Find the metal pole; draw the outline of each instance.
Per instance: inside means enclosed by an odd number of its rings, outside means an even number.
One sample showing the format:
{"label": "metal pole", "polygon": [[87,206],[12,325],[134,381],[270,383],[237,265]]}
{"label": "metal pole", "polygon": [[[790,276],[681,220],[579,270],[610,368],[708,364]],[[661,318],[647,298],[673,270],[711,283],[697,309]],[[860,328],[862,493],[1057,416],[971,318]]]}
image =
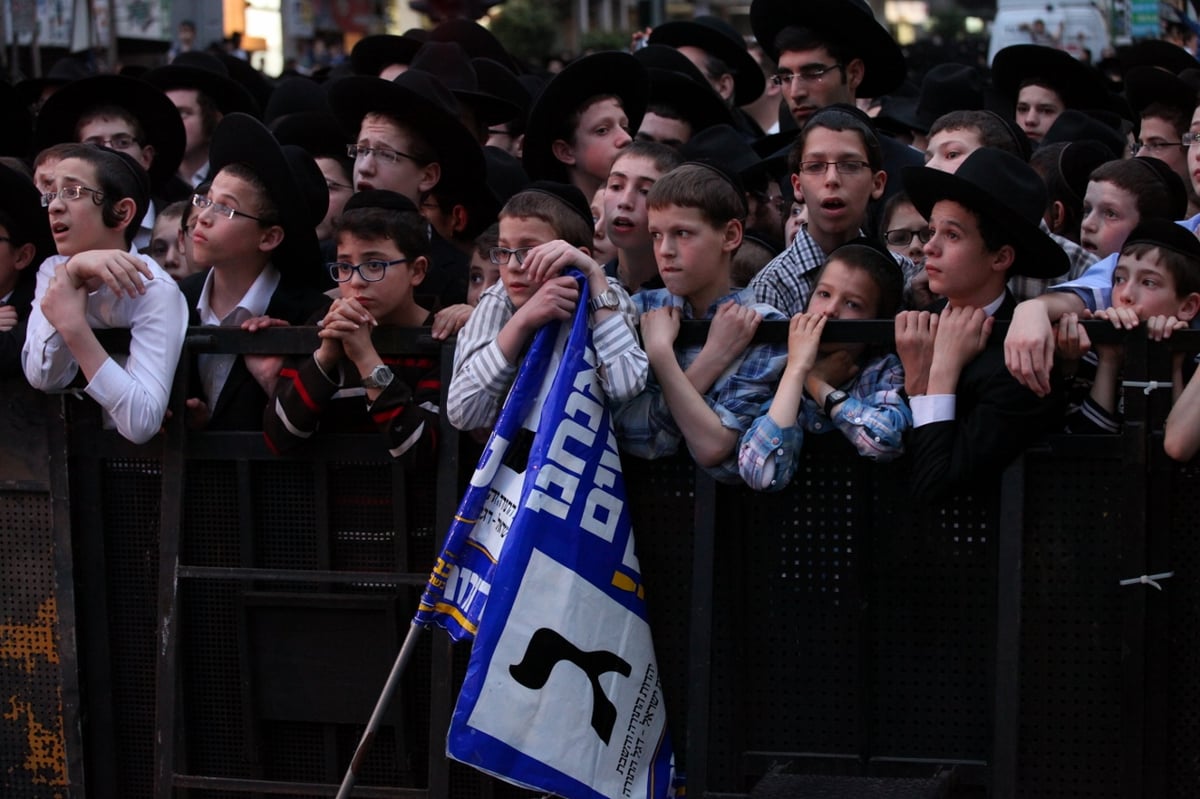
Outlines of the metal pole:
{"label": "metal pole", "polygon": [[368,753],[383,716],[397,688],[404,669],[414,652],[423,627],[415,622],[412,622],[387,680],[379,697],[336,796],[336,799],[348,799],[359,774],[363,762]]}

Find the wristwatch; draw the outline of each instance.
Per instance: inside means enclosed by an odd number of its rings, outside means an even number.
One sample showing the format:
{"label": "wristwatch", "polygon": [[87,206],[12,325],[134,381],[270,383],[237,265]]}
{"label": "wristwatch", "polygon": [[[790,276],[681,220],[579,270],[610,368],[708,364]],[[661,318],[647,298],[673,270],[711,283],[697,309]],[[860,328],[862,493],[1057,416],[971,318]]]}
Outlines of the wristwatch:
{"label": "wristwatch", "polygon": [[614,289],[610,288],[590,298],[588,305],[588,311],[593,313],[601,309],[607,309],[614,310],[619,307],[619,298],[617,293]]}
{"label": "wristwatch", "polygon": [[379,364],[372,369],[370,373],[361,379],[361,384],[364,388],[371,389],[384,389],[394,381],[394,375],[389,367],[383,364]]}
{"label": "wristwatch", "polygon": [[834,407],[848,399],[848,393],[842,390],[836,389],[827,394],[823,408],[826,416],[832,418]]}

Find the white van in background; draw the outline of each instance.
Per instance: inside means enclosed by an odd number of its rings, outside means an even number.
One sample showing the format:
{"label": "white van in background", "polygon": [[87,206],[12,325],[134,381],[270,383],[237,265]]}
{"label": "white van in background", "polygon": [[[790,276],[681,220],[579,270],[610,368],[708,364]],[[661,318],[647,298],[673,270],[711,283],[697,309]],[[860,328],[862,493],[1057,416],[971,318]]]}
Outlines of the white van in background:
{"label": "white van in background", "polygon": [[1073,0],[1066,2],[1030,2],[1026,0],[999,0],[996,15],[992,24],[988,58],[989,65],[998,50],[1011,45],[1036,43],[1031,33],[1039,19],[1044,23],[1046,33],[1059,39],[1059,47],[1077,58],[1083,57],[1085,48],[1090,51],[1093,64],[1099,61],[1105,49],[1111,46],[1111,39],[1105,14],[1092,3]]}

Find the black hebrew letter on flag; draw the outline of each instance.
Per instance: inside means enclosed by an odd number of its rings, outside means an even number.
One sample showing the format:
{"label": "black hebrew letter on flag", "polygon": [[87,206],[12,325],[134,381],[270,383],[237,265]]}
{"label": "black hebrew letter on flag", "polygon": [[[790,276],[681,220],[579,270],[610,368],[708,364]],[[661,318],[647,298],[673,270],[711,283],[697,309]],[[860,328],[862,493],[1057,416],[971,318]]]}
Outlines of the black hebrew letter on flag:
{"label": "black hebrew letter on flag", "polygon": [[581,650],[553,629],[540,627],[531,637],[521,663],[509,666],[510,673],[515,680],[526,688],[537,690],[543,688],[555,666],[562,661],[570,662],[582,670],[587,676],[591,685],[593,696],[591,726],[604,743],[608,745],[617,715],[616,707],[605,694],[599,683],[599,676],[609,672],[616,672],[625,677],[631,674],[631,665],[613,652],[602,650],[587,652]]}

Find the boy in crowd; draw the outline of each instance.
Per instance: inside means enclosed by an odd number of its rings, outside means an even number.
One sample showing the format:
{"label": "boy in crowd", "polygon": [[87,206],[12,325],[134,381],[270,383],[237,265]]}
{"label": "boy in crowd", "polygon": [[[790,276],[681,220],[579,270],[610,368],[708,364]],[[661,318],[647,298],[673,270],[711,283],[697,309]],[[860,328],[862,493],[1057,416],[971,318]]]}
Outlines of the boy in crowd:
{"label": "boy in crowd", "polygon": [[276,453],[287,451],[311,438],[318,428],[335,431],[380,430],[393,458],[399,458],[434,435],[440,390],[438,359],[428,356],[381,357],[372,342],[372,332],[379,327],[428,327],[432,314],[415,302],[414,289],[426,274],[429,243],[423,218],[410,199],[393,192],[373,190],[355,194],[348,202],[335,227],[337,261],[329,265],[332,278],[338,283],[339,296],[319,321],[321,345],[310,357],[293,360],[281,371],[274,395],[262,418],[267,445]]}
{"label": "boy in crowd", "polygon": [[[731,276],[733,255],[740,245],[747,208],[742,187],[728,174],[709,164],[686,163],[660,178],[650,190],[648,223],[664,288],[639,292],[633,299],[640,312],[643,341],[654,374],[644,393],[614,410],[614,426],[624,451],[639,457],[654,458],[674,454],[683,441],[698,464],[720,482],[739,482],[736,450],[739,440],[768,399],[786,360],[786,347],[770,343],[747,346],[761,320],[782,321],[786,318],[772,307],[756,302],[752,289],[735,290]],[[684,319],[712,320],[705,345],[674,349],[680,323]]]}
{"label": "boy in crowd", "polygon": [[1015,304],[1005,285],[1010,274],[1053,275],[1066,271],[1066,254],[1038,227],[1045,205],[1045,190],[1040,178],[1026,163],[1007,153],[983,147],[967,157],[954,175],[927,168],[909,169],[904,182],[919,212],[930,220],[932,235],[924,250],[931,291],[947,300],[940,313],[906,311],[896,317],[896,343],[905,374],[905,387],[913,413],[914,425],[909,443],[913,494],[923,500],[937,499],[1000,473],[1010,461],[1062,417],[1058,391],[1044,399],[1019,385],[1004,367],[1001,349],[987,344],[993,318],[1007,318]]}
{"label": "boy in crowd", "polygon": [[[124,438],[139,444],[148,441],[161,429],[187,325],[185,302],[174,281],[150,258],[131,251],[132,240],[149,201],[149,180],[144,169],[129,156],[107,149],[82,144],[63,147],[49,180],[50,190],[42,195],[58,255],[47,258],[41,265],[22,358],[25,375],[33,387],[44,390],[65,389],[81,371],[87,382],[85,390],[104,410],[107,418]],[[130,328],[131,338],[128,357],[119,362],[108,354],[94,334],[93,328]]]}
{"label": "boy in crowd", "polygon": [[[187,298],[191,325],[235,326],[252,331],[270,325],[301,324],[329,305],[329,298],[307,286],[321,259],[314,228],[324,215],[328,196],[325,180],[310,155],[295,146],[280,146],[263,124],[243,113],[224,116],[214,135],[210,152],[214,177],[206,193],[192,196],[195,212],[190,219],[194,260],[206,270],[188,277],[179,285]],[[201,354],[196,361],[187,405],[192,426],[221,430],[257,430],[278,373],[279,359],[227,354]]]}
{"label": "boy in crowd", "polygon": [[484,291],[500,282],[500,268],[491,261],[491,251],[499,245],[499,223],[493,223],[477,237],[470,264],[467,303],[472,308],[478,305]]}
{"label": "boy in crowd", "polygon": [[[767,304],[789,315],[804,312],[817,277],[829,253],[838,247],[864,234],[869,204],[883,195],[888,176],[883,170],[883,156],[879,140],[862,113],[847,105],[824,108],[810,118],[795,141],[787,159],[794,193],[803,198],[808,214],[808,226],[798,231],[791,244],[762,270],[750,283],[756,301]],[[902,256],[896,256],[907,278],[916,270],[913,264]]]}
{"label": "boy in crowd", "polygon": [[820,274],[807,312],[793,316],[789,329],[787,366],[765,413],[759,416],[742,437],[738,456],[740,475],[752,489],[778,491],[790,482],[798,464],[805,433],[821,434],[838,429],[862,455],[881,462],[891,461],[903,453],[903,436],[912,423],[911,412],[903,399],[904,376],[897,355],[869,353],[862,344],[820,344],[826,320],[890,318],[900,309],[904,277],[894,260],[867,242],[844,245],[833,252]]}
{"label": "boy in crowd", "polygon": [[556,75],[545,88],[530,111],[523,153],[523,161],[530,178],[569,183],[580,189],[587,199],[605,184],[612,165],[620,151],[630,143],[641,122],[648,96],[646,69],[629,53],[600,52],[576,60]]}
{"label": "boy in crowd", "polygon": [[1016,308],[1005,342],[1005,358],[1009,369],[1020,383],[1041,395],[1049,393],[1055,338],[1053,327],[1064,314],[1095,311],[1112,306],[1111,289],[1119,251],[1129,233],[1139,224],[1151,219],[1178,220],[1186,209],[1186,195],[1179,177],[1162,161],[1140,156],[1122,161],[1108,162],[1092,172],[1085,197],[1081,242],[1089,251],[1104,256],[1078,278],[1055,286],[1049,292],[1020,303]]}
{"label": "boy in crowd", "polygon": [[0,164],[0,378],[22,376],[21,354],[34,295],[36,266],[54,252],[47,215],[40,203],[40,194],[27,176]]}
{"label": "boy in crowd", "polygon": [[[1174,329],[1186,327],[1200,310],[1200,240],[1180,226],[1166,220],[1150,219],[1132,230],[1122,248],[1113,275],[1111,307],[1097,311],[1092,318],[1110,320],[1117,328],[1132,329],[1144,323],[1152,338],[1159,339]],[[1122,345],[1101,345],[1096,347],[1094,359],[1087,356],[1090,378],[1087,395],[1067,416],[1067,431],[1077,433],[1117,433],[1121,427],[1118,409],[1120,377],[1125,351]],[[1078,314],[1064,314],[1059,321],[1057,336],[1058,349],[1067,361],[1076,361],[1091,348],[1086,330],[1078,324]]]}
{"label": "boy in crowd", "polygon": [[616,258],[604,266],[608,275],[619,279],[624,287],[632,294],[644,288],[661,288],[653,244],[648,227],[647,195],[654,184],[662,176],[682,163],[682,156],[668,146],[648,141],[636,141],[622,151],[613,164],[604,192],[604,220],[607,237],[616,247]]}
{"label": "boy in crowd", "polygon": [[174,279],[178,281],[199,270],[193,269],[185,255],[182,222],[185,210],[191,207],[190,202],[178,201],[161,210],[155,219],[150,244],[141,251],[149,255]]}
{"label": "boy in crowd", "polygon": [[603,269],[589,255],[594,225],[587,199],[575,186],[540,180],[511,198],[500,213],[498,246],[491,250],[491,260],[500,267],[501,283],[485,290],[457,340],[452,381],[447,396],[448,419],[459,429],[472,430],[493,424],[534,333],[547,322],[572,318],[580,294],[576,278],[561,273],[572,266],[584,274],[590,293],[588,304],[599,378],[609,403],[620,403],[638,395],[646,384],[648,367],[645,353],[638,345],[634,326],[637,315],[632,302],[618,281],[606,278]]}

